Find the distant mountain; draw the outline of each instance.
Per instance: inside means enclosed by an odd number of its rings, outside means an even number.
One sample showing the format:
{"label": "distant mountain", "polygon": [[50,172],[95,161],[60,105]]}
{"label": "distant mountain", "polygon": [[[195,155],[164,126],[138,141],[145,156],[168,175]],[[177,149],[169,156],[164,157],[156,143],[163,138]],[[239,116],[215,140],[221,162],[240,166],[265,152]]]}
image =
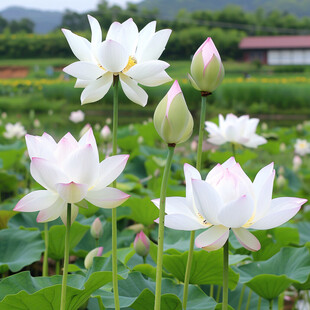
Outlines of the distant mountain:
{"label": "distant mountain", "polygon": [[180,9],[186,9],[191,12],[198,10],[222,10],[225,6],[233,4],[241,6],[245,11],[254,11],[260,7],[267,11],[278,10],[282,12],[287,12],[295,15],[301,17],[306,16],[310,16],[310,0],[238,0],[189,0],[142,0],[139,4],[139,8],[144,8],[151,9],[158,8],[161,18],[166,18],[171,19],[177,14]]}
{"label": "distant mountain", "polygon": [[27,18],[33,21],[35,24],[34,32],[43,34],[51,31],[61,24],[63,13],[55,11],[45,11],[34,9],[29,9],[21,7],[13,6],[9,7],[2,11],[0,11],[0,15],[7,20],[11,21],[12,20],[19,20],[23,18]]}

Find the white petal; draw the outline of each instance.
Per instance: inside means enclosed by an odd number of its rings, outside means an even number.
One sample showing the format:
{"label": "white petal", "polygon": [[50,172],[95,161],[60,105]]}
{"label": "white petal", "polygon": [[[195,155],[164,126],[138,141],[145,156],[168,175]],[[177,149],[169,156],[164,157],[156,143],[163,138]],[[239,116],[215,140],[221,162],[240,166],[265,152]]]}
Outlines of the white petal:
{"label": "white petal", "polygon": [[243,228],[234,228],[232,229],[236,237],[240,243],[244,247],[248,250],[252,251],[256,251],[260,250],[261,246],[259,240],[252,234],[247,230]]}
{"label": "white petal", "polygon": [[129,56],[128,52],[124,49],[124,47],[117,42],[115,41],[110,40],[102,42],[98,49],[98,57],[100,62],[104,69],[113,73],[117,73],[122,71],[126,66],[128,62],[130,54]]}
{"label": "white petal", "polygon": [[195,239],[195,244],[198,248],[202,248],[207,251],[212,251],[220,249],[226,242],[229,236],[229,228],[219,225],[217,226],[213,226],[202,233]]}
{"label": "white petal", "polygon": [[139,54],[136,55],[137,57],[138,62],[142,62],[150,60],[155,60],[159,58],[163,52],[170,36],[172,31],[169,29],[164,29],[155,33],[151,38],[145,47],[140,51],[139,49]]}
{"label": "white petal", "polygon": [[256,195],[258,196],[259,192],[260,194],[261,189],[265,183],[272,173],[274,164],[272,163],[271,163],[260,170],[257,174],[253,182],[253,184],[255,191]]}
{"label": "white petal", "polygon": [[30,170],[31,174],[36,181],[45,188],[51,191],[56,191],[56,189],[55,185],[60,182],[69,182],[69,180],[67,176],[61,171],[57,165],[47,160],[42,158],[38,158],[34,157],[31,162],[30,166]]}
{"label": "white petal", "polygon": [[90,83],[89,83],[81,94],[81,103],[84,104],[95,102],[103,98],[111,87],[113,80],[113,74],[109,72],[107,72],[107,73],[97,80]]}
{"label": "white petal", "polygon": [[59,195],[50,191],[46,190],[39,190],[30,193],[23,197],[17,204],[14,209],[14,211],[30,212],[43,210],[44,209],[48,208],[55,203],[55,202],[59,197]]}
{"label": "white petal", "polygon": [[172,81],[172,78],[164,71],[161,72],[148,78],[143,79],[143,81],[139,80],[136,81],[142,85],[152,87],[158,86],[168,82]]}
{"label": "white petal", "polygon": [[60,183],[56,184],[56,187],[57,191],[62,199],[67,203],[76,203],[82,200],[86,197],[88,188],[88,186],[84,184],[79,184],[72,182],[68,183]]}
{"label": "white petal", "polygon": [[[71,222],[72,224],[75,220],[78,214],[78,207],[73,204],[71,206]],[[67,207],[65,207],[64,209],[63,207],[62,213],[60,215],[61,219],[65,226],[66,224],[67,226]]]}
{"label": "white petal", "polygon": [[198,180],[192,180],[193,194],[195,205],[198,211],[205,220],[209,223],[215,225],[219,224],[218,218],[217,220],[217,215],[222,206],[222,201],[215,189],[211,185],[204,181]]}
{"label": "white petal", "polygon": [[184,165],[184,171],[186,186],[186,198],[189,204],[193,204],[194,202],[193,203],[192,184],[192,179],[196,179],[201,180],[201,176],[198,170],[192,166],[186,163]]}
{"label": "white petal", "polygon": [[219,136],[215,136],[217,137],[211,137],[207,139],[208,142],[215,145],[221,145],[227,142],[226,138]]}
{"label": "white petal", "polygon": [[153,21],[149,23],[139,32],[138,40],[138,44],[136,54],[136,59],[139,60],[140,60],[142,54],[149,41],[153,36],[155,34],[156,22],[157,21]]}
{"label": "white petal", "polygon": [[98,179],[99,173],[98,151],[97,148],[94,150],[91,144],[87,144],[76,151],[70,154],[70,156],[64,161],[63,166],[63,170],[66,174],[66,175],[70,177],[70,181],[76,183],[88,185],[88,187],[93,186],[95,181]]}
{"label": "white petal", "polygon": [[229,168],[235,165],[236,163],[235,159],[234,157],[230,157],[229,159],[225,161],[222,165],[223,168]]}
{"label": "white petal", "polygon": [[163,61],[159,60],[154,60],[150,61],[144,62],[140,64],[139,63],[131,67],[126,73],[126,75],[138,81],[143,81],[144,79],[148,79],[152,77],[153,76],[158,74],[164,70],[169,67],[169,64]]}
{"label": "white petal", "polygon": [[[269,176],[265,181],[265,183],[260,184],[261,186],[260,190],[256,194],[256,205],[255,216],[253,221],[255,222],[265,215],[269,208],[270,208],[272,196],[273,186],[275,174],[275,173],[274,169]],[[259,188],[255,188],[256,191]]]}
{"label": "white petal", "polygon": [[[186,198],[180,197],[166,197],[165,213],[169,215],[172,214],[180,214],[184,215],[188,217],[196,218],[196,215],[192,205],[188,204]],[[160,200],[159,198],[157,199],[153,199],[152,201],[157,208],[160,208]]]}
{"label": "white petal", "polygon": [[88,86],[92,81],[88,80],[85,80],[77,79],[75,84],[74,87],[77,88],[84,88]]}
{"label": "white petal", "polygon": [[91,55],[91,51],[90,42],[86,39],[77,35],[66,29],[62,29],[63,32],[68,42],[73,53],[79,60],[84,61],[93,61],[93,56]]}
{"label": "white petal", "polygon": [[37,222],[45,222],[52,221],[58,218],[66,207],[66,203],[59,197],[59,198],[53,205],[46,209],[40,211],[37,217]]}
{"label": "white petal", "polygon": [[135,53],[138,41],[138,29],[132,18],[129,18],[129,19],[122,23],[122,35],[121,42],[120,42],[125,48],[128,51],[129,55],[134,55]]}
{"label": "white petal", "polygon": [[130,155],[117,155],[106,158],[99,165],[99,177],[93,189],[95,191],[101,190],[111,184],[123,171],[127,163],[129,156]]}
{"label": "white petal", "polygon": [[79,79],[86,80],[95,80],[101,76],[106,72],[97,65],[96,64],[84,61],[79,61],[71,64],[64,68],[63,71],[68,74]]}
{"label": "white petal", "polygon": [[71,134],[72,133],[67,133],[58,143],[55,152],[55,156],[58,161],[61,162],[68,157],[71,153],[79,148],[78,142],[75,139]]}
{"label": "white petal", "polygon": [[140,87],[138,86],[136,81],[133,80],[127,76],[123,74],[120,74],[120,80],[122,88],[126,96],[132,101],[144,107],[147,103],[148,96],[146,92]]}
{"label": "white petal", "polygon": [[253,134],[250,138],[249,142],[243,143],[246,147],[257,148],[257,146],[267,143],[267,140],[263,137],[256,134]]}
{"label": "white petal", "polygon": [[244,195],[235,201],[231,202],[221,209],[218,215],[218,219],[220,223],[227,227],[238,228],[244,225],[251,217],[253,213],[254,209],[254,204],[253,199],[249,196]]}
{"label": "white petal", "polygon": [[282,197],[280,198],[276,198],[271,201],[271,206],[267,212],[267,214],[252,225],[251,228],[258,229],[270,229],[279,226],[283,224],[292,218],[300,209],[303,204],[307,202],[307,200],[298,198],[288,197]]}
{"label": "white petal", "polygon": [[85,146],[89,144],[92,146],[94,153],[94,154],[98,155],[97,157],[97,161],[99,162],[99,158],[98,151],[97,145],[93,132],[94,131],[90,128],[80,139],[78,142],[79,146],[81,147]]}
{"label": "white petal", "polygon": [[189,217],[185,215],[181,214],[170,214],[165,216],[164,223],[165,226],[172,229],[190,231],[205,228],[207,227],[198,222],[199,221],[192,217]]}
{"label": "white petal", "polygon": [[53,153],[57,146],[57,144],[53,138],[49,135],[49,134],[45,133],[40,137],[41,136],[34,136],[27,134],[25,137],[28,153],[30,158],[35,157],[39,157],[47,159],[49,159],[54,158]]}
{"label": "white petal", "polygon": [[127,199],[131,196],[115,188],[109,187],[105,188],[101,190],[95,191],[92,190],[87,193],[86,200],[98,207],[102,208],[106,208],[108,209],[117,207],[127,200]]}
{"label": "white petal", "polygon": [[88,19],[90,24],[92,35],[91,39],[91,43],[96,45],[100,43],[101,43],[102,39],[102,33],[100,25],[96,18],[95,18],[90,15],[88,15]]}

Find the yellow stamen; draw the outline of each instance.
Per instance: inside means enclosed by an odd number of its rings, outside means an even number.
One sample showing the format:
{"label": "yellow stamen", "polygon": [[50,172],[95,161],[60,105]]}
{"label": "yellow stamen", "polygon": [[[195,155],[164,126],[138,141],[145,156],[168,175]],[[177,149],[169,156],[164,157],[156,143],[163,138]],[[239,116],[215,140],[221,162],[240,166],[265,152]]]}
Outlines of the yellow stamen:
{"label": "yellow stamen", "polygon": [[126,66],[123,70],[122,72],[125,73],[132,67],[137,64],[137,60],[132,56],[130,56],[128,62]]}

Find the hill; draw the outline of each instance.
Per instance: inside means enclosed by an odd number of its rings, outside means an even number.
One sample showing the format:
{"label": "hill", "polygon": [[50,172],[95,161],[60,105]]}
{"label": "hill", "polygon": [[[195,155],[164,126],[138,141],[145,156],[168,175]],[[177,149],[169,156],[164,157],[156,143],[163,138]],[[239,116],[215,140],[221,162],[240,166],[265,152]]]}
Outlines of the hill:
{"label": "hill", "polygon": [[295,15],[299,17],[308,16],[310,15],[310,1],[308,0],[236,0],[216,0],[218,1],[210,0],[190,0],[192,1],[184,0],[144,0],[139,3],[139,8],[144,8],[151,9],[158,8],[161,18],[166,18],[170,19],[174,17],[180,9],[185,9],[191,12],[198,10],[222,10],[225,6],[233,4],[238,5],[246,11],[254,11],[259,7],[263,8],[267,12],[274,10],[278,10],[282,12],[287,12]]}
{"label": "hill", "polygon": [[0,15],[7,20],[11,21],[12,20],[19,20],[23,18],[27,18],[33,21],[35,24],[34,32],[43,34],[47,33],[53,30],[61,24],[63,13],[55,11],[45,11],[33,9],[28,9],[20,7],[13,6],[9,7],[2,11],[0,11]]}

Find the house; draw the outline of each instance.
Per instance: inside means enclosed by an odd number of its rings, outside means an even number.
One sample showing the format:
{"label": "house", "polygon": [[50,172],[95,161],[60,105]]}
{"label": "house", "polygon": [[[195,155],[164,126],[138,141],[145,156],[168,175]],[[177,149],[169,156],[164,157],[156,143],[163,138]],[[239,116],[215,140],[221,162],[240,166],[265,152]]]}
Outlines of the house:
{"label": "house", "polygon": [[243,52],[243,59],[250,62],[258,59],[262,64],[275,65],[310,65],[310,35],[304,35],[302,36],[268,36],[246,37],[240,42],[239,47]]}

